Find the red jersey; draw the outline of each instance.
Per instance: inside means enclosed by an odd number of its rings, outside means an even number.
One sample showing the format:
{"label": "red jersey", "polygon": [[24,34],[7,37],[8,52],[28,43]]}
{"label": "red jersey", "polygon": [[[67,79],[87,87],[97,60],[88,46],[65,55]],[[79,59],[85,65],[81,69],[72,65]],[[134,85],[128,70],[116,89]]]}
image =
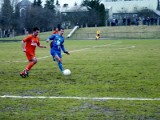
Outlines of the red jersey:
{"label": "red jersey", "polygon": [[[58,34],[59,31],[56,30],[52,33],[54,34]],[[52,48],[53,40],[50,44],[50,48]]]}
{"label": "red jersey", "polygon": [[59,31],[56,31],[56,30],[52,33],[54,34],[58,34]]}
{"label": "red jersey", "polygon": [[34,53],[37,45],[40,46],[39,37],[38,36],[34,37],[33,35],[28,35],[27,37],[22,40],[25,42],[26,42],[26,47],[25,45],[26,51],[27,52]]}

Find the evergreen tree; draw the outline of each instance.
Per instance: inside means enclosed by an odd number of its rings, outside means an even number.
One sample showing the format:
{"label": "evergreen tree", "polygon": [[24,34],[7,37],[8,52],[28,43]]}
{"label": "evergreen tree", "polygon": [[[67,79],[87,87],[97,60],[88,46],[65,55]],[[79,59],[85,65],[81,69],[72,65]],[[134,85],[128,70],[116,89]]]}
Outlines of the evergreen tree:
{"label": "evergreen tree", "polygon": [[41,6],[42,2],[43,1],[39,0],[37,2],[37,6],[42,7],[42,4]]}
{"label": "evergreen tree", "polygon": [[54,0],[46,0],[45,8],[49,9],[53,11],[55,11],[55,9]]}
{"label": "evergreen tree", "polygon": [[157,9],[160,10],[160,0],[158,0],[158,5]]}
{"label": "evergreen tree", "polygon": [[34,1],[32,5],[34,8],[37,4],[37,1],[35,0]]}
{"label": "evergreen tree", "polygon": [[105,7],[104,4],[100,4],[98,12],[99,12],[100,21],[99,25],[102,26],[104,26],[105,25],[106,17]]}
{"label": "evergreen tree", "polygon": [[12,18],[12,23],[13,29],[17,31],[17,32],[20,31],[20,10],[19,6],[15,5],[15,10],[14,14]]}
{"label": "evergreen tree", "polygon": [[58,0],[56,2],[56,6],[59,6],[60,5]]}
{"label": "evergreen tree", "polygon": [[74,5],[75,6],[79,5],[75,2]]}
{"label": "evergreen tree", "polygon": [[2,9],[1,13],[2,11],[1,15],[2,13],[1,19],[1,23],[0,21],[2,28],[6,29],[10,29],[11,27],[12,21],[13,11],[13,7],[11,5],[10,0],[4,0],[4,3],[2,5]]}
{"label": "evergreen tree", "polygon": [[[88,20],[91,21],[92,26],[94,25],[92,24],[96,24],[100,26],[106,25],[105,24],[105,19],[106,13],[105,12],[105,8],[103,4],[100,4],[100,0],[85,0],[82,2],[82,6],[86,6],[89,11],[89,13]],[[94,22],[93,20],[94,18]]]}
{"label": "evergreen tree", "polygon": [[41,0],[34,0],[33,4],[31,5],[34,7],[42,7],[42,4],[41,6],[42,2]]}

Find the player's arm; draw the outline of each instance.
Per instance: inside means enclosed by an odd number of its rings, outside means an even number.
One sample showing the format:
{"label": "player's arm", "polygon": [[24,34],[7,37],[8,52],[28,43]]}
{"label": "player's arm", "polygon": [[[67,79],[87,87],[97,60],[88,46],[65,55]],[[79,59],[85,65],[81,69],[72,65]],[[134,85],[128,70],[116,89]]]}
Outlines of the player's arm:
{"label": "player's arm", "polygon": [[68,55],[71,54],[66,50],[65,49],[65,48],[63,44],[61,44],[61,47],[62,51]]}
{"label": "player's arm", "polygon": [[48,48],[45,46],[40,44],[40,42],[37,43],[37,44],[39,48]]}
{"label": "player's arm", "polygon": [[42,48],[48,48],[46,46],[40,45],[37,47]]}
{"label": "player's arm", "polygon": [[21,43],[22,51],[25,52],[26,52],[25,45],[25,43],[22,39]]}
{"label": "player's arm", "polygon": [[47,42],[51,41],[49,40],[54,40],[55,39],[55,35],[51,35],[46,41]]}
{"label": "player's arm", "polygon": [[24,38],[21,42],[22,51],[25,52],[26,52],[25,43],[26,42],[28,42],[31,38],[30,37],[32,36],[28,36]]}

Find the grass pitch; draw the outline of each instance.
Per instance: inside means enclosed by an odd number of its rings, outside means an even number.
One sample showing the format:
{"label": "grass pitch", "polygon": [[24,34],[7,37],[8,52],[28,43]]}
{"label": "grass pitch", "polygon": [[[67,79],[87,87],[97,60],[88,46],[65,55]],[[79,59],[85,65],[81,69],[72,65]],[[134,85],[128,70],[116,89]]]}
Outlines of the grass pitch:
{"label": "grass pitch", "polygon": [[[43,41],[41,43],[48,46],[48,49],[43,49],[37,48],[36,56],[39,59],[37,63],[30,72],[30,76],[24,79],[19,76],[19,73],[23,70],[27,63],[24,53],[21,50],[20,42],[16,42],[0,43],[0,96],[6,95],[27,96],[43,96],[50,97],[48,96],[65,97],[86,97],[90,98],[95,97],[99,98],[102,97],[131,98],[160,98],[160,73],[159,75],[160,67],[160,40],[83,40],[66,40],[65,45],[66,49],[71,52],[70,56],[63,54],[63,67],[71,70],[72,74],[68,77],[61,74],[56,63],[52,59],[49,53],[49,45]],[[30,119],[35,120],[107,120],[105,119],[114,120],[156,120],[160,119],[160,100],[147,100],[143,101],[137,100],[105,100],[77,99],[35,99],[1,98],[0,99],[0,119],[21,119],[26,120]]]}

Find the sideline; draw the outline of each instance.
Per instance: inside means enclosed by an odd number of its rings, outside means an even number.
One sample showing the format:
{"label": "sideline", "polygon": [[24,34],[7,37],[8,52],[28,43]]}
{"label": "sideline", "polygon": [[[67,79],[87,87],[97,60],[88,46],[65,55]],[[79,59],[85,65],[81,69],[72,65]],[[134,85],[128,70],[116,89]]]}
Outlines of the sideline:
{"label": "sideline", "polygon": [[75,99],[80,100],[116,100],[131,101],[160,101],[160,98],[127,98],[113,97],[72,97],[68,96],[64,97],[48,96],[18,96],[6,95],[2,95],[4,96],[0,96],[0,98],[8,98],[23,99],[73,99],[77,100]]}

